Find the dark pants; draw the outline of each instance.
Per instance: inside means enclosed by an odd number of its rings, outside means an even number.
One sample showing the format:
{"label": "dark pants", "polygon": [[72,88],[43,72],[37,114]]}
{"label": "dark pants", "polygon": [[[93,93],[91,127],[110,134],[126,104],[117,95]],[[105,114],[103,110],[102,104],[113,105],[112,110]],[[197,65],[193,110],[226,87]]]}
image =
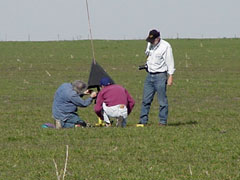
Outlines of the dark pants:
{"label": "dark pants", "polygon": [[76,127],[74,126],[80,124],[81,126],[86,127],[86,123],[82,120],[80,118],[77,114],[71,114],[71,115],[67,120],[63,121],[61,121],[61,124],[62,128],[71,128]]}

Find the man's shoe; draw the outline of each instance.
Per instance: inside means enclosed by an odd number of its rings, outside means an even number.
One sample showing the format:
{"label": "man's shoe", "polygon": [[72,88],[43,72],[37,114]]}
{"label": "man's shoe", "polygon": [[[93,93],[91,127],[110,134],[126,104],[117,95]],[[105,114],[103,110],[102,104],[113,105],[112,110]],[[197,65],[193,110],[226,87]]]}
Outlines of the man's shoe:
{"label": "man's shoe", "polygon": [[59,120],[55,120],[55,123],[56,129],[61,129],[62,128],[61,123],[61,121]]}
{"label": "man's shoe", "polygon": [[146,125],[144,124],[139,123],[135,125],[137,126],[135,127],[144,127]]}
{"label": "man's shoe", "polygon": [[167,126],[167,124],[165,124],[159,123],[159,126]]}

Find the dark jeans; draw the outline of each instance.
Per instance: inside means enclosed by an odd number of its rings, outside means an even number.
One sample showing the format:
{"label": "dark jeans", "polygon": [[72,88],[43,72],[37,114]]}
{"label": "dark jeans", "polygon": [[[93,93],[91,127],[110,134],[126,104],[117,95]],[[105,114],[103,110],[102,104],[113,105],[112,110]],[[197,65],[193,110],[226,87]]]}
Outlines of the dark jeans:
{"label": "dark jeans", "polygon": [[151,104],[153,100],[155,93],[157,92],[158,101],[159,105],[159,122],[162,124],[167,124],[168,112],[168,102],[166,93],[167,79],[167,74],[165,71],[164,73],[152,74],[148,73],[144,84],[144,88],[142,104],[140,117],[140,121],[139,123],[143,124],[147,124],[148,120],[148,116]]}
{"label": "dark jeans", "polygon": [[82,120],[80,118],[77,114],[71,114],[71,115],[67,120],[63,121],[61,121],[62,128],[71,128],[75,127],[75,125],[79,124],[84,127],[86,127],[86,123]]}

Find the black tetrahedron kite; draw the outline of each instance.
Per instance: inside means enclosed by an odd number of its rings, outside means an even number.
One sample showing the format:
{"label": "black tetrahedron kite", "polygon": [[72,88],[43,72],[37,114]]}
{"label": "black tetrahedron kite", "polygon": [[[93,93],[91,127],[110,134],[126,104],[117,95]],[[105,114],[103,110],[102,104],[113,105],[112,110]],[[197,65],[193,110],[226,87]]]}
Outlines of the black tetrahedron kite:
{"label": "black tetrahedron kite", "polygon": [[94,60],[93,59],[90,72],[88,82],[88,88],[98,88],[99,90],[100,84],[100,80],[103,78],[108,77],[111,81],[112,84],[114,84],[114,81],[112,79],[99,64]]}

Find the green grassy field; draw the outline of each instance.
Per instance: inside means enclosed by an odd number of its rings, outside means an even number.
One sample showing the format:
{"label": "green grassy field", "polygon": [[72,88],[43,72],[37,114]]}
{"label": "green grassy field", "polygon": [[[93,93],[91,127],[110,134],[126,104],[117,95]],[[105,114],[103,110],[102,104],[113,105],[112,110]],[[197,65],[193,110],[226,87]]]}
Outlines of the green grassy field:
{"label": "green grassy field", "polygon": [[[92,55],[89,41],[49,42],[0,42],[0,136],[0,180],[20,180],[48,180],[57,179],[53,159],[57,162],[59,170],[64,167],[66,149],[66,145],[70,146],[69,151],[66,180],[114,180],[118,179],[125,180],[177,180],[181,179],[218,180],[235,180],[240,179],[240,140],[239,136],[240,128],[240,39],[207,39],[203,40],[168,40],[173,47],[176,70],[174,77],[174,85],[168,88],[169,110],[168,127],[158,127],[158,106],[156,98],[151,107],[149,126],[137,129],[134,125],[138,122],[142,96],[143,84],[146,73],[138,70],[138,66],[145,63],[144,49],[146,44],[144,40],[134,41],[94,41],[97,62],[109,73],[116,83],[123,85],[132,95],[136,102],[134,109],[128,120],[128,126],[124,128],[100,128],[70,129],[58,130],[40,128],[43,123],[52,122],[51,109],[54,93],[60,84],[78,79],[87,82],[91,63]],[[79,115],[85,120],[91,123],[97,123],[97,118],[93,111],[93,105],[85,109],[79,109]]]}

